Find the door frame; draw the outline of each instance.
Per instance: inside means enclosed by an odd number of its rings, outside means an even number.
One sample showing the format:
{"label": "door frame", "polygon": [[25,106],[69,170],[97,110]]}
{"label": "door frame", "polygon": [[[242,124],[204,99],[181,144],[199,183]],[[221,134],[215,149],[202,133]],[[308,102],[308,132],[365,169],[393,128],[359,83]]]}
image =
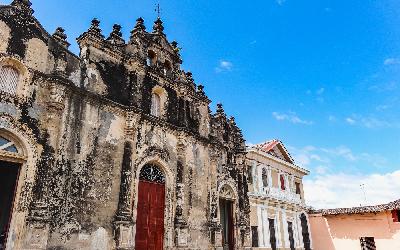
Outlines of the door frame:
{"label": "door frame", "polygon": [[[165,183],[160,183],[148,181],[143,180],[139,180],[139,187],[140,189],[140,183],[145,184],[143,183],[158,186],[162,186],[162,187],[164,191],[164,195],[163,200],[164,198],[164,202],[163,207],[164,205],[163,214],[163,223],[165,219],[165,191],[166,193]],[[162,244],[164,247],[164,242],[165,228],[164,228],[163,229],[163,237]],[[136,234],[135,236],[135,245],[136,243]],[[149,212],[148,217],[150,217],[150,213]],[[139,197],[139,193],[138,192],[138,197]],[[137,219],[136,217],[136,221],[137,222]],[[140,190],[137,191],[139,192]],[[136,223],[136,225],[138,224]],[[163,224],[163,228],[164,226]],[[138,201],[139,203],[139,200]]]}
{"label": "door frame", "polygon": [[[237,244],[239,237],[237,228],[236,224],[237,218],[236,219],[237,209],[237,192],[235,188],[235,183],[232,181],[224,181],[219,185],[218,192],[218,207],[217,220],[219,224],[221,220],[220,215],[220,200],[223,200],[230,201],[232,205],[232,226],[231,233],[233,237],[233,249],[236,249]],[[222,227],[221,229],[220,234],[221,240],[220,238],[221,241],[217,243],[216,241],[216,244],[221,244],[222,247],[223,243],[223,236]]]}
{"label": "door frame", "polygon": [[[21,249],[26,235],[18,232],[26,231],[26,219],[28,215],[28,209],[29,201],[33,195],[32,190],[35,180],[37,165],[36,163],[39,156],[38,149],[32,132],[30,129],[19,124],[13,117],[6,114],[0,114],[0,135],[5,138],[13,142],[18,150],[18,154],[0,150],[0,160],[3,161],[18,164],[19,168],[18,178],[16,182],[15,189],[13,206],[10,212],[10,219],[8,230],[8,235],[6,240],[7,244],[6,249]],[[48,236],[43,235],[43,239]],[[23,191],[25,195],[21,195]]]}
{"label": "door frame", "polygon": [[[16,196],[18,188],[18,184],[21,171],[22,164],[9,161],[5,161],[0,158],[0,167],[1,169],[1,162],[7,163],[13,165],[12,168],[18,168],[17,171],[16,175],[15,184],[13,190],[11,206],[9,212],[8,223],[7,221],[5,237],[4,246],[7,246],[7,243],[11,225],[11,220],[12,222],[14,209],[16,206]],[[0,230],[2,230],[1,227]]]}
{"label": "door frame", "polygon": [[[132,181],[131,190],[132,217],[136,225],[138,197],[139,179],[140,173],[143,167],[149,164],[155,165],[159,167],[161,171],[163,171],[165,179],[165,197],[164,220],[164,248],[173,247],[174,245],[174,219],[173,212],[175,197],[175,178],[173,174],[169,168],[167,162],[162,159],[159,155],[152,155],[154,156],[149,156],[138,159],[135,163],[138,167],[136,170],[135,175]],[[134,226],[133,231],[132,238],[135,245],[136,233],[136,226]]]}

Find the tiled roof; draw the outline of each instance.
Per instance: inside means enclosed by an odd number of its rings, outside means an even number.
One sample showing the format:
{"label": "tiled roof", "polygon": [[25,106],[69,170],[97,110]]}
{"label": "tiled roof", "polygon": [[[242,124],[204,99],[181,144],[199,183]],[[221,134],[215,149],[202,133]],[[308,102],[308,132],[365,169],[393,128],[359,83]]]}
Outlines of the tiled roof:
{"label": "tiled roof", "polygon": [[281,158],[274,152],[274,148],[278,146],[279,145],[280,146],[279,150],[280,150],[282,154],[285,159],[282,160],[284,160],[291,163],[294,163],[294,160],[281,141],[276,139],[272,139],[274,140],[270,140],[263,143],[257,144],[254,146],[253,147],[261,150],[276,157]]}
{"label": "tiled roof", "polygon": [[255,147],[263,150],[267,152],[268,152],[274,148],[280,141],[275,139],[276,140],[272,140],[259,144],[255,145]]}
{"label": "tiled roof", "polygon": [[359,214],[370,213],[374,213],[391,210],[396,210],[400,209],[400,199],[386,204],[377,205],[373,206],[364,206],[348,208],[344,208],[328,209],[312,210],[308,212],[311,214],[334,215],[345,214]]}

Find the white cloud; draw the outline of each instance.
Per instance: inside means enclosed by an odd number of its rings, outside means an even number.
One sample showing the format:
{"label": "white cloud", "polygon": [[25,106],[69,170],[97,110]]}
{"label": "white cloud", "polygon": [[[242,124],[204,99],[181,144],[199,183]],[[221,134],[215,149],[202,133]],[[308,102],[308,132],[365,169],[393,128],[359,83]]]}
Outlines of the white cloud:
{"label": "white cloud", "polygon": [[345,120],[347,124],[353,125],[357,124],[360,126],[371,129],[388,128],[400,128],[400,122],[397,122],[379,119],[372,116],[367,116],[357,115],[355,114],[350,117],[347,117]]}
{"label": "white cloud", "polygon": [[396,65],[400,64],[400,58],[388,58],[384,60],[384,65]]}
{"label": "white cloud", "polygon": [[233,65],[233,63],[229,61],[225,60],[220,60],[218,67],[215,68],[215,71],[218,73],[226,71],[232,71]]}
{"label": "white cloud", "polygon": [[276,3],[280,4],[278,5],[283,5],[286,1],[287,0],[276,0]]}
{"label": "white cloud", "polygon": [[364,152],[358,153],[353,152],[349,147],[342,145],[332,148],[319,148],[312,146],[307,146],[303,148],[299,148],[288,146],[289,152],[290,152],[298,165],[309,168],[313,171],[319,171],[318,167],[324,166],[325,170],[333,169],[337,169],[338,167],[342,167],[342,169],[348,169],[353,168],[357,166],[370,167],[374,167],[377,169],[381,169],[389,164],[386,158],[378,154],[374,153],[368,153]]}
{"label": "white cloud", "polygon": [[357,159],[357,158],[349,148],[345,146],[338,146],[338,147],[331,149],[327,149],[323,148],[320,150],[334,156],[338,156],[344,158],[349,161],[356,161]]}
{"label": "white cloud", "polygon": [[250,42],[250,45],[255,45],[257,42],[257,40],[254,40]]}
{"label": "white cloud", "polygon": [[385,92],[392,91],[398,89],[398,85],[399,85],[397,81],[390,81],[388,82],[382,83],[378,83],[370,86],[368,89],[372,91],[381,92]]}
{"label": "white cloud", "polygon": [[[390,173],[362,175],[353,174],[355,175],[341,173],[335,174],[318,174],[314,179],[306,178],[304,181],[305,197],[308,205],[318,208],[327,208],[350,207],[362,205],[375,205],[389,202],[400,198],[400,182],[398,181],[400,177],[400,170]],[[364,188],[366,196],[366,202],[364,196],[364,192],[360,185],[364,184]]]}
{"label": "white cloud", "polygon": [[328,120],[331,122],[335,122],[337,120],[335,116],[331,115],[329,115]]}
{"label": "white cloud", "polygon": [[324,93],[325,89],[323,88],[321,88],[317,90],[316,93],[318,95],[322,95]]}
{"label": "white cloud", "polygon": [[288,121],[294,124],[298,124],[311,125],[314,123],[311,121],[304,120],[297,116],[296,113],[292,112],[286,113],[273,112],[272,114],[275,119],[279,121]]}
{"label": "white cloud", "polygon": [[345,119],[348,124],[353,125],[357,122],[353,119],[349,117]]}

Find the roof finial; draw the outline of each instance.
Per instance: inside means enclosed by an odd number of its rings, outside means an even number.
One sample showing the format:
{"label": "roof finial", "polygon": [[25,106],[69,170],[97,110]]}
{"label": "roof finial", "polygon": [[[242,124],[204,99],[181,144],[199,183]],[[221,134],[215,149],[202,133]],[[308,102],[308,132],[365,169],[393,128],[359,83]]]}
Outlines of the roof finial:
{"label": "roof finial", "polygon": [[117,24],[115,24],[113,25],[113,29],[112,31],[107,39],[110,42],[115,45],[123,45],[125,42],[123,38],[122,39],[121,25]]}
{"label": "roof finial", "polygon": [[16,7],[20,10],[30,15],[34,12],[31,7],[32,3],[31,4],[30,0],[13,0],[11,4],[11,5]]}
{"label": "roof finial", "polygon": [[155,32],[159,34],[164,34],[163,32],[164,30],[163,23],[161,19],[160,18],[156,18],[158,19],[154,22],[153,28],[154,32]]}
{"label": "roof finial", "polygon": [[58,27],[52,36],[57,42],[65,48],[67,48],[71,45],[67,42],[67,34],[66,36],[65,31],[62,27]]}
{"label": "roof finial", "polygon": [[160,19],[161,17],[161,10],[159,2],[158,4],[157,2],[155,10],[157,14],[157,18]]}

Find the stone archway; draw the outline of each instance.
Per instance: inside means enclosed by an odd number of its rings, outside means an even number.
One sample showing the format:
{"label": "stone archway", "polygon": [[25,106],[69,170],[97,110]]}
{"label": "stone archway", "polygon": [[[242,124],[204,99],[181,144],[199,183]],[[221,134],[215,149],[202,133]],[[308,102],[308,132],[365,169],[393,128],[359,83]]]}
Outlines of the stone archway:
{"label": "stone archway", "polygon": [[15,202],[15,198],[19,176],[20,171],[22,164],[21,160],[25,157],[22,150],[13,139],[9,137],[5,134],[0,134],[0,191],[1,189],[0,202],[1,205],[0,210],[0,249],[6,248],[8,235]]}
{"label": "stone archway", "polygon": [[220,186],[219,191],[219,214],[221,229],[221,243],[223,248],[227,250],[231,250],[235,249],[236,241],[235,224],[235,206],[236,194],[232,186],[227,183],[225,183]]}
{"label": "stone archway", "polygon": [[[175,178],[171,170],[167,167],[168,163],[162,159],[159,155],[149,156],[140,158],[135,162],[138,167],[135,172],[135,176],[132,188],[131,202],[132,206],[132,217],[134,221],[134,224],[136,224],[136,220],[139,215],[138,212],[139,188],[140,178],[141,171],[148,165],[153,165],[157,166],[164,175],[165,179],[165,197],[164,220],[164,228],[163,243],[164,249],[169,249],[174,247],[174,240],[173,236],[174,228],[173,218],[174,220],[173,211],[174,204],[175,198]],[[138,227],[134,225],[133,230],[133,238],[135,240]]]}
{"label": "stone archway", "polygon": [[[26,126],[18,122],[10,115],[4,113],[0,113],[0,136],[8,140],[8,146],[12,144],[15,148],[3,145],[2,150],[0,150],[0,159],[3,163],[2,166],[18,168],[18,174],[14,173],[15,182],[15,186],[13,194],[13,202],[9,217],[6,240],[7,244],[5,249],[37,248],[45,248],[47,241],[47,227],[42,226],[38,228],[27,226],[28,209],[29,205],[32,200],[32,189],[35,183],[36,165],[39,153],[32,131]],[[25,230],[25,234],[21,233]]]}
{"label": "stone archway", "polygon": [[136,229],[135,245],[136,249],[147,249],[162,250],[164,245],[164,227],[165,205],[165,175],[157,165],[153,164],[146,164],[140,171],[139,179],[137,208]]}

